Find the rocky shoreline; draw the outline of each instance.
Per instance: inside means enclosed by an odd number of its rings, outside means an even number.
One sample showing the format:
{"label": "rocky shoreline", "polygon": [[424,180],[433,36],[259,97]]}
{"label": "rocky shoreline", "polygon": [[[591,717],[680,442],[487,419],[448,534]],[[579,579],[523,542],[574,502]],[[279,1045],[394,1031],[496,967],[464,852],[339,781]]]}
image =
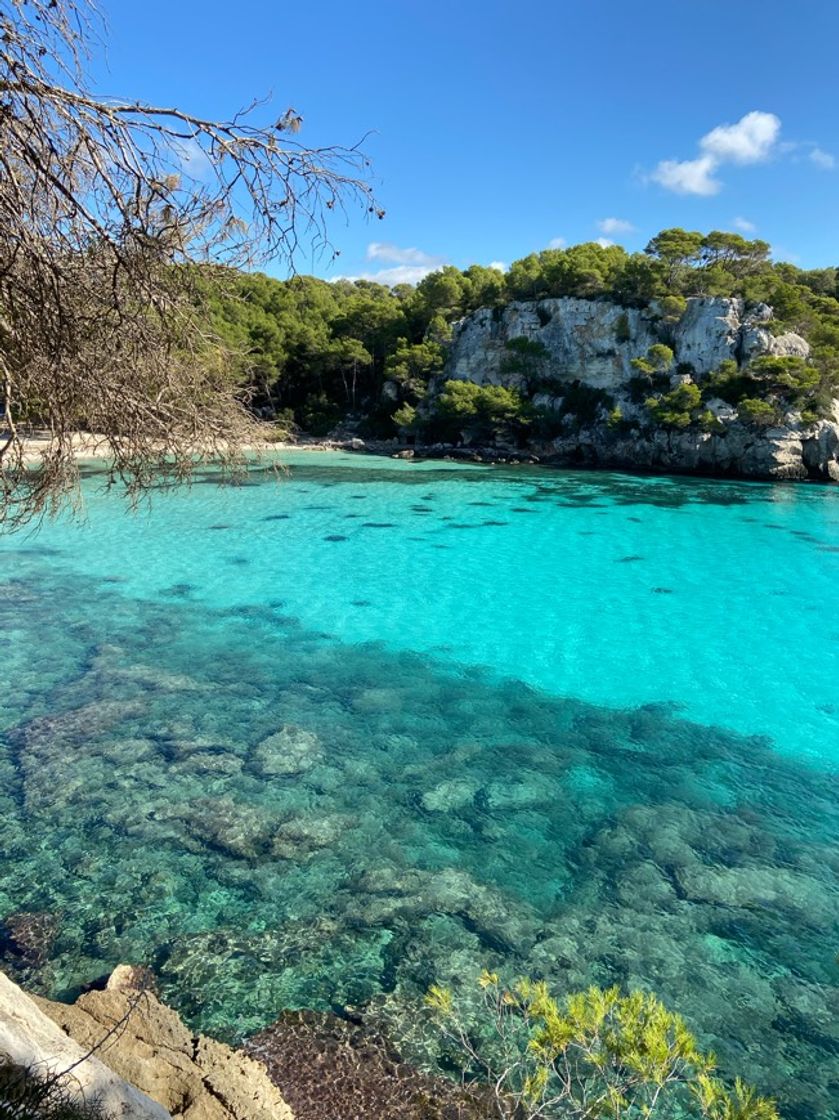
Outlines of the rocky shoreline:
{"label": "rocky shoreline", "polygon": [[28,994],[0,972],[0,1063],[57,1076],[69,1101],[79,1108],[97,1101],[103,1120],[362,1120],[485,1120],[490,1114],[489,1100],[482,1093],[408,1066],[385,1038],[358,1019],[307,1011],[281,1013],[278,1019],[237,1049],[192,1031],[155,993],[153,976],[145,969],[120,964],[102,988],[85,992],[71,1005]]}
{"label": "rocky shoreline", "polygon": [[774,429],[758,439],[742,425],[724,434],[657,431],[649,441],[622,438],[597,427],[585,429],[575,436],[526,449],[467,445],[450,443],[410,444],[399,440],[377,441],[341,435],[321,440],[307,440],[279,445],[280,450],[339,451],[388,457],[403,460],[437,460],[506,465],[536,465],[561,469],[616,470],[642,474],[696,476],[731,480],[829,482],[839,481],[839,423],[820,422],[813,430]]}

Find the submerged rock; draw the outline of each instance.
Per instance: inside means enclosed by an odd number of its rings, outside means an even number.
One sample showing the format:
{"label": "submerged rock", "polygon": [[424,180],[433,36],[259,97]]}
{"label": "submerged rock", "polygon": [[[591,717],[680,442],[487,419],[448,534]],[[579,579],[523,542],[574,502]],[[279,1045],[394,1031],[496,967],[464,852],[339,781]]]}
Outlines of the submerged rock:
{"label": "submerged rock", "polygon": [[423,808],[431,812],[448,812],[457,810],[473,803],[476,794],[480,788],[480,784],[474,780],[466,778],[446,780],[423,794],[420,799]]}
{"label": "submerged rock", "polygon": [[475,933],[485,947],[496,951],[523,952],[533,944],[538,934],[538,920],[529,906],[511,898],[503,892],[479,882],[466,871],[449,867],[436,871],[381,865],[363,873],[352,885],[354,895],[347,901],[347,910],[369,925],[385,925],[407,919],[411,921],[428,914],[445,914],[459,918],[467,928]]}
{"label": "submerged rock", "polygon": [[252,756],[252,764],[264,777],[285,776],[293,776],[304,772],[314,766],[322,750],[320,741],[317,734],[294,725],[290,724],[284,726],[278,731],[262,740],[254,750]]}
{"label": "submerged rock", "polygon": [[57,914],[47,911],[21,911],[7,915],[0,928],[0,957],[11,960],[14,965],[22,969],[42,967],[48,960],[59,929],[59,918]]}
{"label": "submerged rock", "polygon": [[307,1011],[289,1011],[245,1043],[245,1051],[264,1065],[272,1081],[280,1087],[297,1120],[348,1120],[361,1117],[379,1120],[484,1120],[495,1114],[490,1094],[421,1072],[402,1061],[401,1056],[383,1036],[360,1021]]}

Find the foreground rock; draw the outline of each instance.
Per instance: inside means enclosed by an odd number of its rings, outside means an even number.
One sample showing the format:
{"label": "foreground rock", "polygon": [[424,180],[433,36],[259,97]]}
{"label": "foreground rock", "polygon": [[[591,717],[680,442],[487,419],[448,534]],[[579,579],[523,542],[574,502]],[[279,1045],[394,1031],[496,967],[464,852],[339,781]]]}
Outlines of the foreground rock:
{"label": "foreground rock", "polygon": [[82,1050],[98,1045],[98,1064],[106,1063],[111,1077],[141,1098],[146,1093],[156,1111],[113,1113],[117,1116],[146,1117],[161,1120],[168,1115],[185,1120],[292,1120],[292,1112],[276,1086],[257,1062],[217,1041],[192,1033],[173,1010],[162,1004],[144,984],[142,972],[121,966],[112,976],[105,991],[88,991],[72,1006],[39,999],[31,1000],[64,1044]]}
{"label": "foreground rock", "polygon": [[45,1011],[46,1001],[33,999],[0,972],[0,1058],[22,1068],[35,1070],[40,1075],[51,1077],[72,1067],[72,1073],[60,1080],[61,1089],[71,1101],[80,1105],[96,1099],[108,1120],[168,1120],[169,1114],[165,1108],[129,1083],[96,1056],[88,1056],[88,1047],[67,1035]]}

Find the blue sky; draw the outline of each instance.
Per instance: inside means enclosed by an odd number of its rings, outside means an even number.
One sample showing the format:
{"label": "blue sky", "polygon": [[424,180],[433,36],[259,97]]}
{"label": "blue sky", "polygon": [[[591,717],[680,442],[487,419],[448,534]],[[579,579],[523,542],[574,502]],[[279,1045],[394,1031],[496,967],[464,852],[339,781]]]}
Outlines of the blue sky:
{"label": "blue sky", "polygon": [[839,4],[832,0],[668,0],[553,0],[527,4],[466,0],[322,0],[307,5],[225,0],[102,0],[109,25],[108,65],[95,65],[99,91],[179,104],[201,114],[225,116],[257,95],[274,94],[265,120],[292,105],[305,119],[300,139],[309,144],[354,143],[367,132],[376,191],[388,213],[384,221],[368,221],[358,212],[330,228],[340,260],[300,258],[300,271],[413,280],[438,263],[506,263],[549,245],[605,238],[638,250],[662,227],[737,229],[770,242],[777,256],[810,268],[839,263],[839,70]]}

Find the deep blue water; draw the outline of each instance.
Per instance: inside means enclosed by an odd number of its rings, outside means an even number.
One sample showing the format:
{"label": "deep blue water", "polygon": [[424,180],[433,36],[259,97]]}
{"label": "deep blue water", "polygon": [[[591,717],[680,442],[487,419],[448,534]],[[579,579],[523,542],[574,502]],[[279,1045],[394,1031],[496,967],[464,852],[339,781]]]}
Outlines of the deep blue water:
{"label": "deep blue water", "polygon": [[724,1067],[779,1095],[790,1118],[839,1116],[839,612],[839,489],[392,462],[336,455],[296,455],[288,478],[255,475],[245,487],[221,487],[208,475],[188,490],[155,494],[151,510],[128,514],[119,496],[86,484],[86,522],[49,522],[37,534],[0,541],[0,730],[2,741],[0,911],[47,910],[60,916],[50,964],[30,980],[67,997],[121,960],[146,961],[159,972],[165,996],[199,1027],[236,1038],[270,1021],[282,1007],[363,1005],[401,1036],[411,1029],[414,1002],[431,981],[472,980],[484,965],[548,976],[561,990],[614,981],[653,988],[716,1049]]}

